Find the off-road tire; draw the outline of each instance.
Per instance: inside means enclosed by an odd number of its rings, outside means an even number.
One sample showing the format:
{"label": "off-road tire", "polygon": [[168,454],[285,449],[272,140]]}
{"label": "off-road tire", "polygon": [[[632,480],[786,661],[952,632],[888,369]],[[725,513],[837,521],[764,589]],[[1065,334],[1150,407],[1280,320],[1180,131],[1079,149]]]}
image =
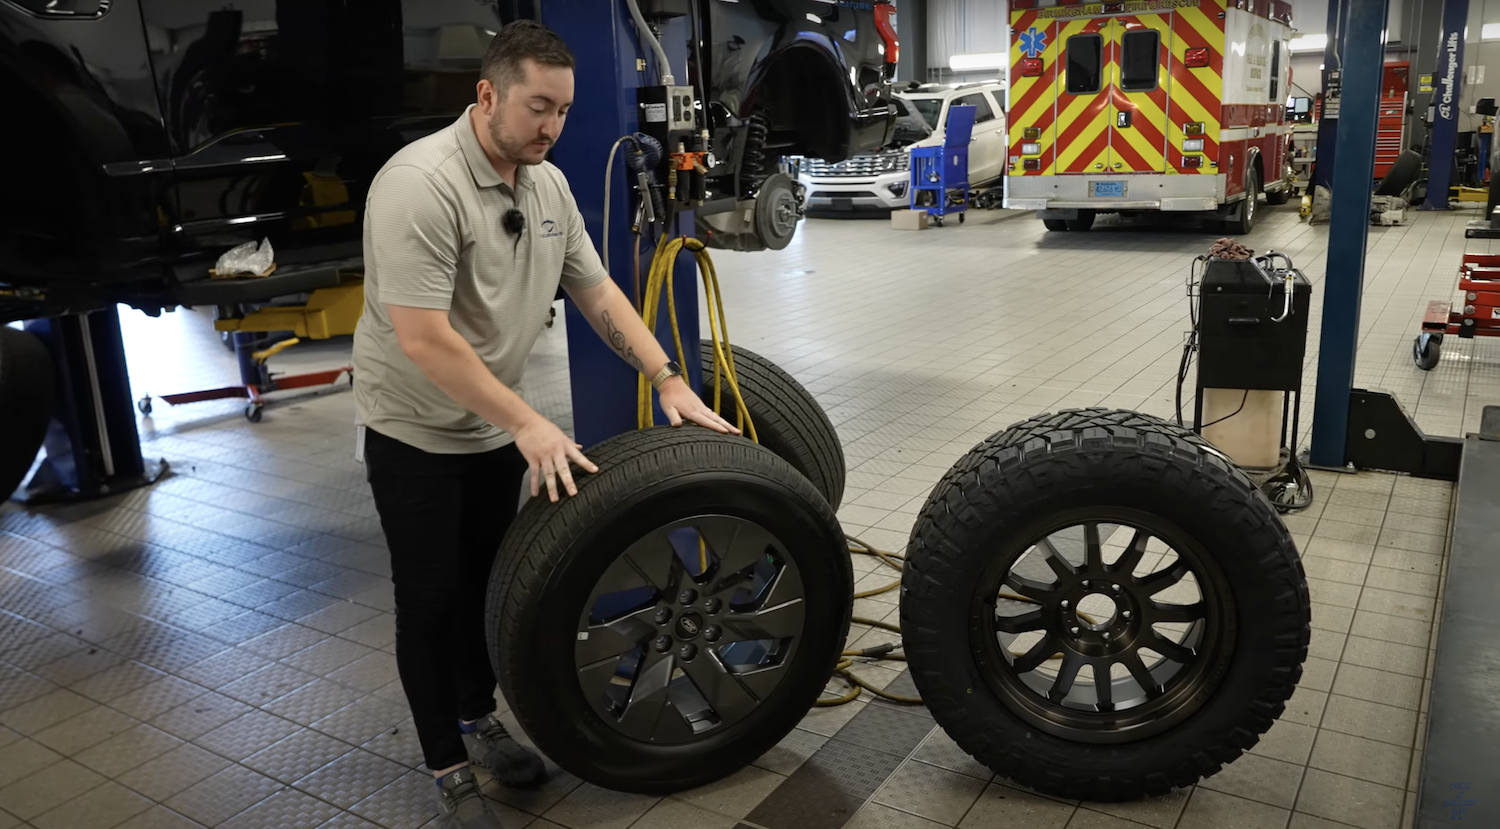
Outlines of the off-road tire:
{"label": "off-road tire", "polygon": [[[837,430],[814,396],[788,373],[763,356],[739,346],[731,346],[737,382],[756,430],[758,442],[787,462],[811,481],[835,510],[839,510],[847,476],[847,462]],[[700,350],[703,399],[713,406],[713,346],[711,340],[700,341]],[[732,423],[736,421],[734,402],[726,379],[721,375],[721,415]]]}
{"label": "off-road tire", "polygon": [[21,484],[41,449],[55,405],[54,372],[52,360],[43,343],[34,335],[0,324],[0,437],[0,503],[9,498]]}
{"label": "off-road tire", "polygon": [[[499,552],[488,589],[486,617],[491,655],[499,685],[523,729],[544,756],[583,780],[614,791],[665,794],[701,786],[742,769],[779,742],[814,705],[838,661],[849,630],[854,579],[845,538],[832,509],[809,481],[770,451],[747,440],[688,425],[624,433],[586,451],[601,471],[578,478],[578,494],[552,503],[545,497],[531,499],[520,511]],[[805,621],[798,650],[790,655],[783,680],[742,720],[686,745],[664,746],[631,739],[607,723],[581,690],[573,658],[578,621],[596,580],[630,543],[659,527],[690,515],[729,515],[750,519],[773,533],[794,560],[805,585]]]}
{"label": "off-road tire", "polygon": [[[1301,676],[1310,638],[1310,603],[1305,576],[1294,543],[1270,502],[1241,471],[1187,429],[1133,412],[1088,409],[1037,416],[991,437],[960,460],[934,489],[913,528],[903,580],[901,610],[904,646],[915,684],[937,722],[968,753],[1000,775],[1052,796],[1093,801],[1121,801],[1160,794],[1210,776],[1251,748],[1282,713]],[[1054,516],[1087,509],[1131,509],[1173,524],[1200,545],[1232,599],[1232,613],[1225,609],[1228,657],[1205,688],[1206,699],[1184,719],[1154,735],[1131,740],[1112,734],[1110,743],[1064,738],[1030,726],[991,687],[977,653],[985,635],[973,621],[982,614],[981,578],[994,558],[1007,556]]]}

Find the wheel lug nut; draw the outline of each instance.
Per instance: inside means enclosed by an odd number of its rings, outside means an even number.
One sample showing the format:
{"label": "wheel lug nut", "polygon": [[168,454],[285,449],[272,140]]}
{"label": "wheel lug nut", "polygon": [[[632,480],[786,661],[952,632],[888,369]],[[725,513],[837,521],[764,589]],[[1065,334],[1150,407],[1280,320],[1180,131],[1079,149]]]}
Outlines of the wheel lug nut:
{"label": "wheel lug nut", "polygon": [[685,661],[690,661],[696,656],[697,650],[696,646],[690,643],[685,643],[678,649],[678,656]]}
{"label": "wheel lug nut", "polygon": [[672,611],[668,608],[663,607],[656,610],[655,619],[658,625],[662,625],[666,624],[672,619]]}
{"label": "wheel lug nut", "polygon": [[1106,631],[1102,633],[1102,638],[1106,640],[1110,640],[1111,636],[1110,632]]}
{"label": "wheel lug nut", "polygon": [[697,593],[693,590],[689,589],[682,591],[679,595],[679,600],[682,605],[691,605],[697,598]]}
{"label": "wheel lug nut", "polygon": [[1076,626],[1070,627],[1070,633],[1074,636],[1078,636],[1080,633],[1080,628]]}
{"label": "wheel lug nut", "polygon": [[1090,581],[1085,579],[1082,583],[1082,587],[1087,588],[1090,586]]}
{"label": "wheel lug nut", "polygon": [[1070,602],[1067,600],[1061,600],[1061,607],[1065,609],[1070,606]]}
{"label": "wheel lug nut", "polygon": [[1128,620],[1132,617],[1131,611],[1125,610],[1127,611],[1122,611],[1122,618]]}
{"label": "wheel lug nut", "polygon": [[705,628],[703,635],[704,639],[709,642],[714,642],[718,640],[722,634],[721,630],[717,625],[712,625]]}
{"label": "wheel lug nut", "polygon": [[665,635],[655,637],[654,646],[658,652],[665,652],[671,649],[672,642],[671,638]]}
{"label": "wheel lug nut", "polygon": [[1120,592],[1121,588],[1119,584],[1113,584],[1111,589],[1115,592]]}
{"label": "wheel lug nut", "polygon": [[722,607],[722,603],[720,599],[712,598],[705,603],[705,610],[709,613],[717,613]]}

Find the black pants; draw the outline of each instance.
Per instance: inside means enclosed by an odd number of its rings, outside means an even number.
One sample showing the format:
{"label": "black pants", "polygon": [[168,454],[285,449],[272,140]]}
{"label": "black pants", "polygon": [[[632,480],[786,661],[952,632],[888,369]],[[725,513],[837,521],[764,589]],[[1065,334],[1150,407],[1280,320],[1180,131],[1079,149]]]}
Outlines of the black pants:
{"label": "black pants", "polygon": [[480,454],[434,455],[368,429],[364,449],[367,474],[390,552],[396,609],[396,644],[398,668],[428,769],[441,770],[468,760],[456,721],[475,720],[495,711],[496,682],[487,650],[484,605],[491,566],[500,545],[515,516],[526,463],[515,445]]}

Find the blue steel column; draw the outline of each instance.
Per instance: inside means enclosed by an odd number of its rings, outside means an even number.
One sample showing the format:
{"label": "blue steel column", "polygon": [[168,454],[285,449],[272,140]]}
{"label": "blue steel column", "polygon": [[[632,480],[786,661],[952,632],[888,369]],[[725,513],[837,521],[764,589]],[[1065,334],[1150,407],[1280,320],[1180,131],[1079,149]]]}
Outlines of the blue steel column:
{"label": "blue steel column", "polygon": [[1368,233],[1380,87],[1383,78],[1384,30],[1388,12],[1388,0],[1351,0],[1344,33],[1343,90],[1333,184],[1322,323],[1310,461],[1317,467],[1342,468],[1345,464],[1347,427],[1358,337],[1366,242]]}
{"label": "blue steel column", "polygon": [[1313,188],[1320,186],[1331,189],[1335,161],[1338,120],[1337,114],[1330,116],[1326,92],[1330,75],[1341,66],[1349,6],[1349,0],[1329,0],[1326,24],[1327,40],[1325,47],[1322,80],[1325,96],[1316,139],[1315,159],[1310,183]]}
{"label": "blue steel column", "polygon": [[[610,148],[618,137],[638,131],[637,88],[657,82],[654,53],[649,56],[649,71],[637,71],[637,59],[645,57],[625,0],[548,0],[540,5],[541,21],[563,38],[577,59],[575,98],[562,137],[553,151],[553,160],[567,177],[596,248],[603,247],[604,179]],[[572,303],[566,303],[566,317],[575,440],[587,447],[636,428],[637,372],[624,363],[619,354],[602,341]],[[610,194],[610,251],[606,267],[628,297],[635,295],[632,250],[633,196],[627,183],[623,153],[615,162]],[[681,334],[688,360],[682,367],[694,388],[700,387],[699,330],[697,275],[690,253],[682,253],[674,273],[675,297]],[[688,17],[664,22],[662,39],[677,85],[687,85]],[[658,341],[675,357],[664,300],[657,327]],[[679,214],[679,234],[693,234],[693,219],[691,212]],[[654,250],[643,244],[641,270],[642,290]]]}
{"label": "blue steel column", "polygon": [[1428,187],[1422,210],[1448,210],[1450,205],[1449,194],[1458,126],[1459,104],[1462,83],[1464,42],[1468,21],[1469,0],[1445,0],[1435,79],[1436,92],[1432,96],[1437,115],[1432,127],[1428,164]]}

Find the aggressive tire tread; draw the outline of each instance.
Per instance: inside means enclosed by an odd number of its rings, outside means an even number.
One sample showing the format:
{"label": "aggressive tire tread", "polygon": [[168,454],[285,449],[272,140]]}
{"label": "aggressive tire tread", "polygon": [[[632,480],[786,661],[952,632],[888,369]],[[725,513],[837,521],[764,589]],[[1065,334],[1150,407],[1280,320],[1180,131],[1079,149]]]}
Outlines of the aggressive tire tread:
{"label": "aggressive tire tread", "polygon": [[[813,395],[785,371],[763,356],[742,347],[732,345],[733,361],[739,387],[757,431],[758,441],[810,479],[836,511],[840,506],[847,475],[847,463],[837,431]],[[713,405],[713,347],[711,341],[700,341],[704,400]],[[735,421],[734,405],[727,382],[721,377],[721,414],[731,422]]]}
{"label": "aggressive tire tread", "polygon": [[[912,532],[901,604],[905,646],[916,685],[936,720],[967,752],[999,774],[1054,796],[1080,800],[1119,801],[1161,794],[1213,774],[1252,747],[1282,713],[1301,676],[1310,638],[1310,604],[1305,577],[1295,545],[1269,502],[1239,469],[1188,430],[1139,413],[1095,409],[1057,412],[1026,420],[984,441],[945,475],[926,503]],[[1110,488],[1151,488],[1191,501],[1190,508],[1232,525],[1228,532],[1244,540],[1227,553],[1212,554],[1236,594],[1238,636],[1233,659],[1211,699],[1190,718],[1166,732],[1131,743],[1087,744],[1037,732],[1008,710],[977,673],[965,626],[955,622],[974,602],[977,539],[1000,537],[1036,516],[1027,512],[1086,493],[1108,492]],[[1254,551],[1254,561],[1233,558]]]}

